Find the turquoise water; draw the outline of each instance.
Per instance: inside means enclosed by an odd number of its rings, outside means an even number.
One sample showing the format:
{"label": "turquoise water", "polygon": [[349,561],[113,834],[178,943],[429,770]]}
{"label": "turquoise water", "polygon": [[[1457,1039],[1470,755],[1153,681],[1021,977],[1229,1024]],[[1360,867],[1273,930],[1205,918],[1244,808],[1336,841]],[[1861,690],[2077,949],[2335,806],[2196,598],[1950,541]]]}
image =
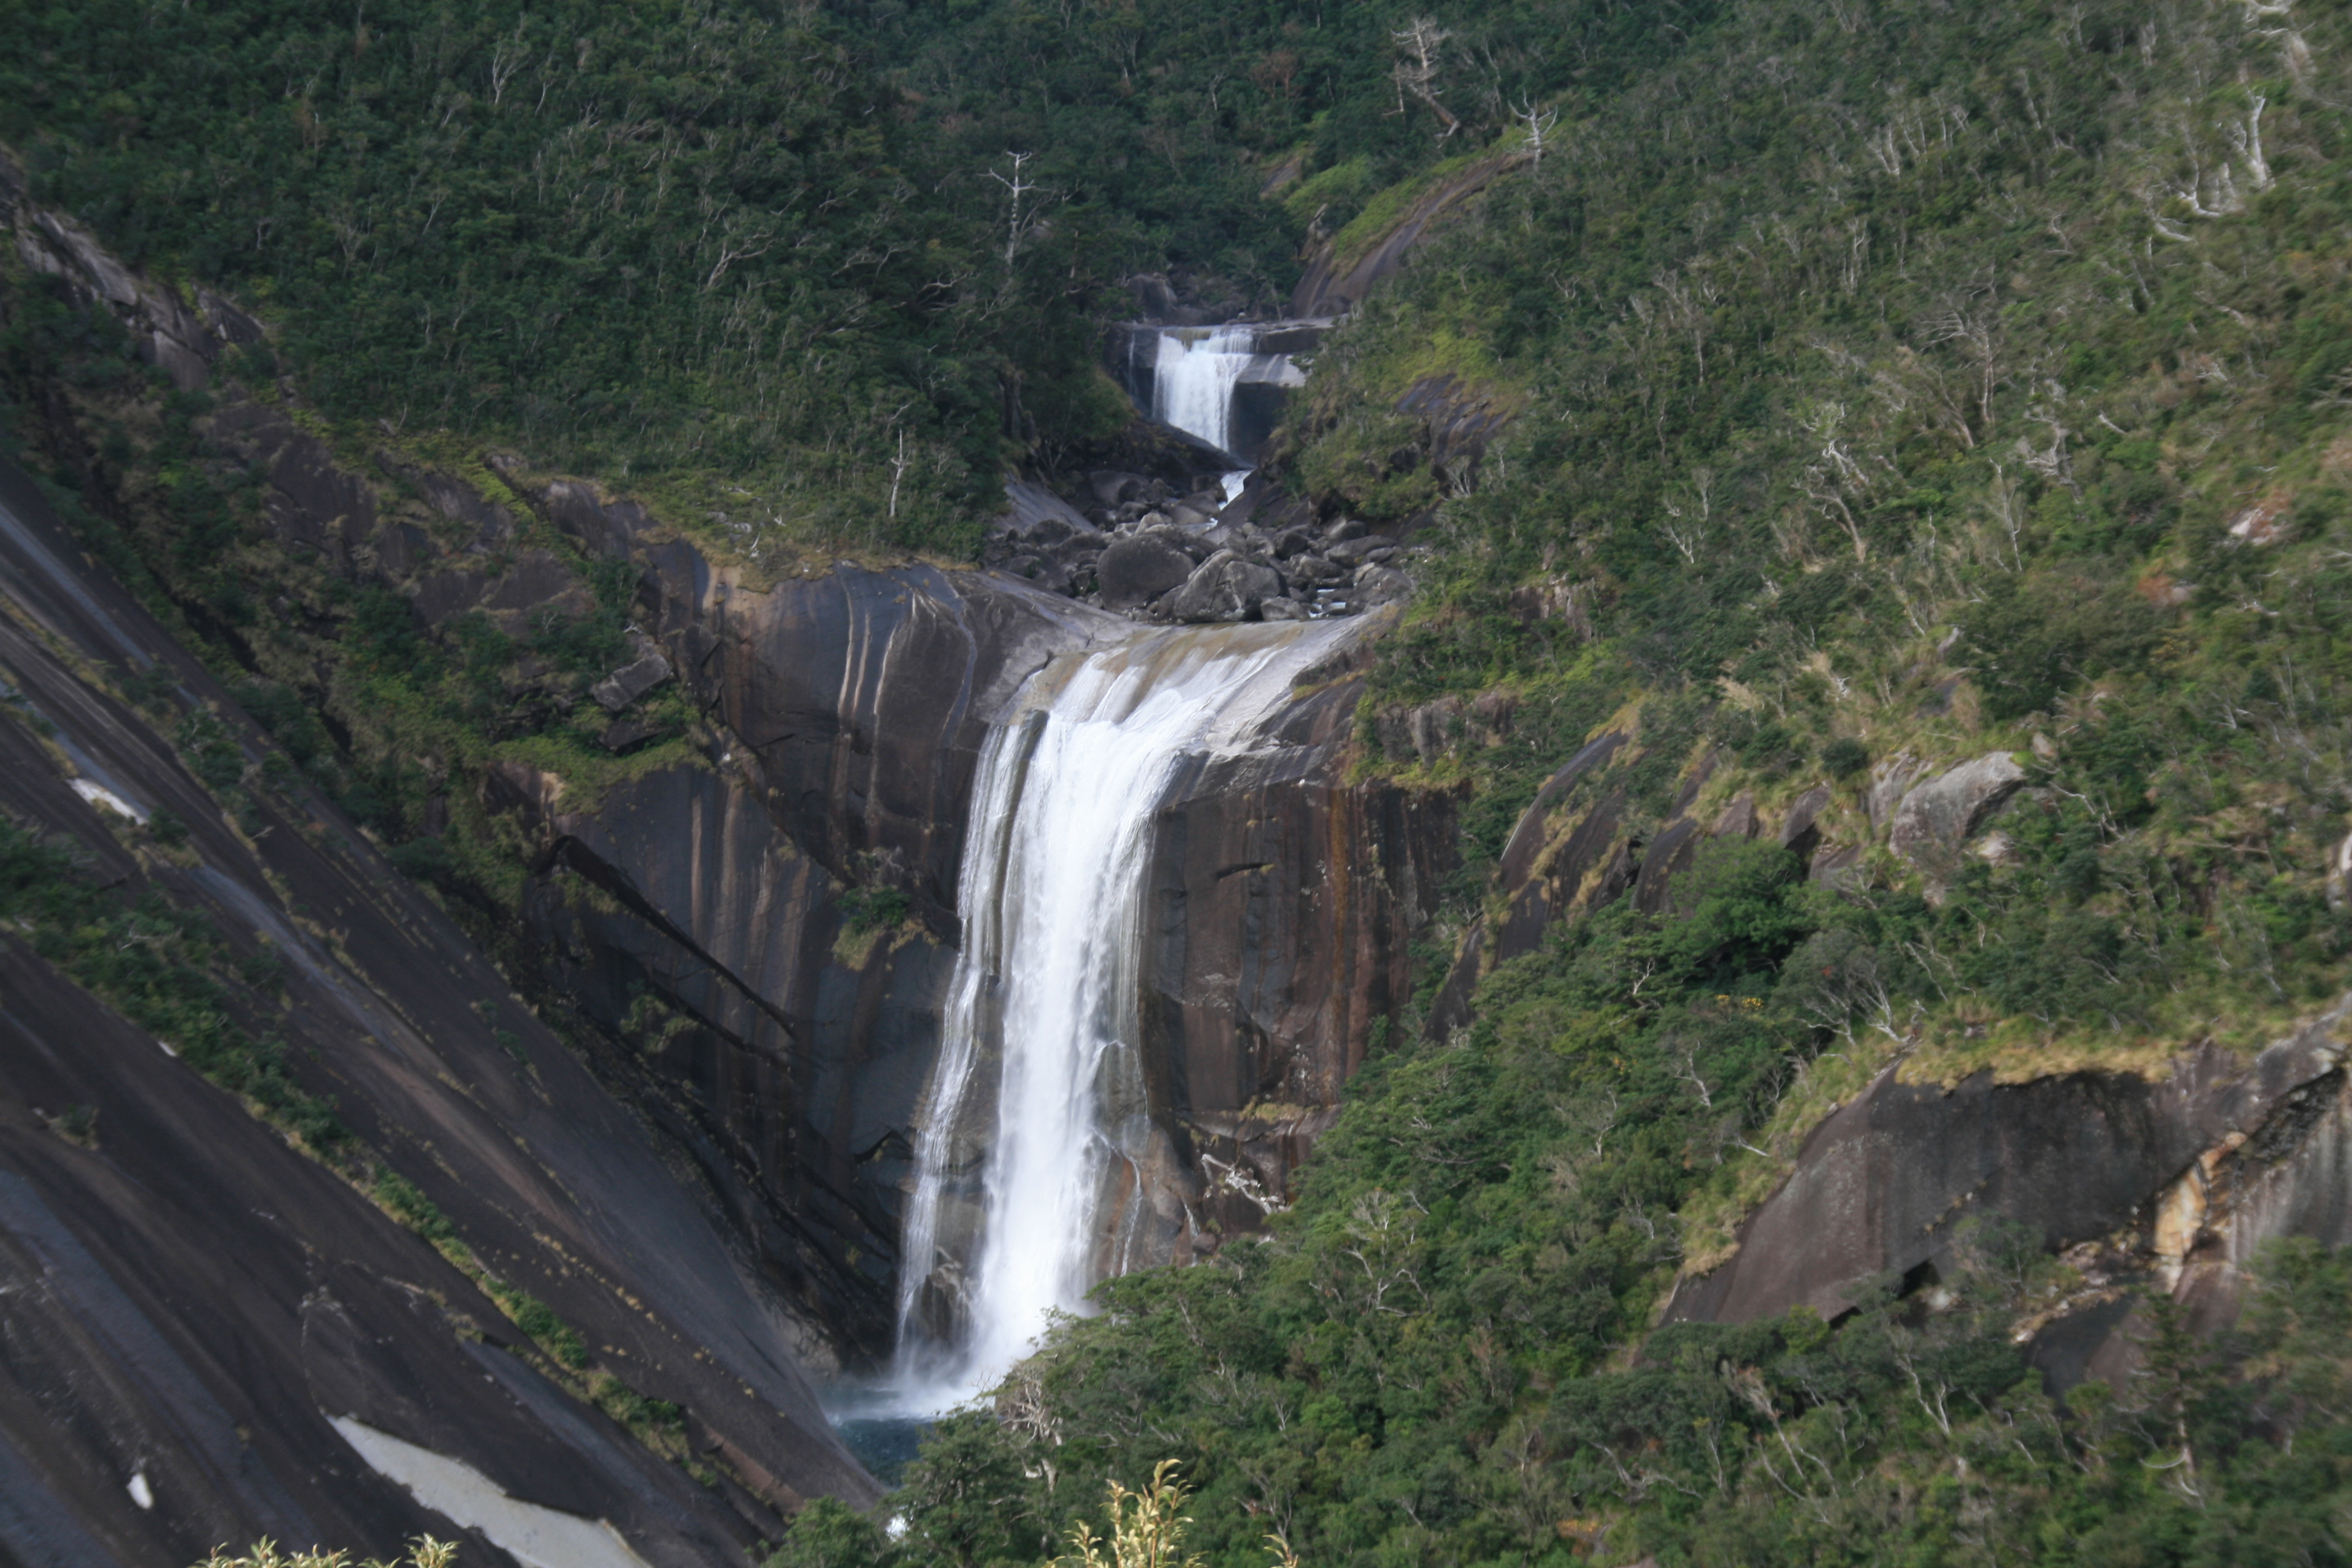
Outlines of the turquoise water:
{"label": "turquoise water", "polygon": [[893,1417],[860,1417],[837,1420],[835,1426],[845,1445],[866,1469],[888,1488],[899,1486],[906,1468],[916,1457],[920,1437],[933,1423],[928,1418]]}

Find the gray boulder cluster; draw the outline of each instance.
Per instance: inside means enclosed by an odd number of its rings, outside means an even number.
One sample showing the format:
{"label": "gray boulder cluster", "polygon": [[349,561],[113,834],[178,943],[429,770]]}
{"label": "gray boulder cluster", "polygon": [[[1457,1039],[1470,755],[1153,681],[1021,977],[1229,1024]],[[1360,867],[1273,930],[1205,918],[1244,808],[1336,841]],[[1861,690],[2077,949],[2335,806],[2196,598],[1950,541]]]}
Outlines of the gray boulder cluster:
{"label": "gray boulder cluster", "polygon": [[1403,563],[1419,551],[1348,517],[1330,523],[1254,518],[1246,500],[1228,504],[1216,485],[1180,496],[1168,481],[1108,469],[1088,475],[1091,517],[1036,483],[1019,481],[1006,486],[1012,510],[992,525],[982,562],[1048,589],[1145,621],[1188,624],[1317,619],[1352,615],[1406,596],[1413,584]]}

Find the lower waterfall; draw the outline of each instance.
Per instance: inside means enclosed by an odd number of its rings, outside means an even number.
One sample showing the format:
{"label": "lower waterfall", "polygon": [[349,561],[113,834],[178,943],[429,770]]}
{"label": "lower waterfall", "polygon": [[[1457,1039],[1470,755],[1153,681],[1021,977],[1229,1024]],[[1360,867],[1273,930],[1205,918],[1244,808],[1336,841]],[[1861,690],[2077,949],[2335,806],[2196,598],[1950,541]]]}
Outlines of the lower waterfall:
{"label": "lower waterfall", "polygon": [[1077,1312],[1095,1281],[1150,1260],[1136,1252],[1153,1131],[1138,1047],[1146,897],[1155,811],[1186,755],[1265,745],[1255,727],[1287,694],[1293,675],[1347,633],[1341,626],[1291,624],[1160,629],[1094,654],[1060,656],[1038,674],[985,744],[977,776],[958,896],[964,936],[917,1147],[915,1184],[903,1233],[896,1393],[900,1409],[938,1411],[991,1387],[1028,1349],[1055,1312]]}

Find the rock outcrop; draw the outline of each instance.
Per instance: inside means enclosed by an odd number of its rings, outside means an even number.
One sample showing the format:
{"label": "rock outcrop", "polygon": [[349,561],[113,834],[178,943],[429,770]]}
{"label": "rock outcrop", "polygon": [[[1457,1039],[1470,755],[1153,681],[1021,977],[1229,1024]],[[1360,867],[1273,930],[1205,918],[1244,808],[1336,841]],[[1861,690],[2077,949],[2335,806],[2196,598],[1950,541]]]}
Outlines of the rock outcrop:
{"label": "rock outcrop", "polygon": [[2005,752],[1990,753],[1953,768],[1906,792],[1892,814],[1888,846],[1898,857],[1930,868],[1947,863],[1986,818],[2024,784],[2028,775],[2011,754]]}
{"label": "rock outcrop", "polygon": [[1496,178],[1530,160],[1524,147],[1511,146],[1498,151],[1418,192],[1381,233],[1343,253],[1333,241],[1325,243],[1311,258],[1291,301],[1291,315],[1300,318],[1335,317],[1360,303],[1374,284],[1402,268],[1412,251]]}
{"label": "rock outcrop", "polygon": [[[835,1438],[795,1362],[803,1333],[742,1260],[711,1191],[672,1172],[660,1147],[421,891],[392,871],[341,812],[268,763],[274,752],[209,675],[75,547],[23,475],[0,470],[0,673],[15,700],[0,723],[0,808],[18,826],[69,846],[99,883],[202,926],[281,994],[223,993],[240,1026],[283,1039],[283,1071],[445,1215],[453,1243],[577,1332],[593,1375],[686,1413],[676,1440],[715,1468],[715,1488],[699,1487],[548,1373],[566,1375],[438,1252],[362,1196],[367,1168],[312,1160],[53,966],[71,944],[12,930],[0,939],[0,1270],[10,1275],[10,1351],[0,1366],[0,1489],[67,1561],[180,1565],[218,1543],[264,1535],[386,1551],[416,1529],[449,1529],[364,1465],[326,1422],[342,1416],[471,1465],[519,1500],[612,1521],[651,1563],[741,1562],[808,1495],[871,1499],[877,1489]],[[256,783],[233,816],[190,771],[166,733],[195,713],[214,714]],[[469,1561],[505,1561],[492,1541],[475,1540]],[[137,682],[152,713],[119,695]]]}
{"label": "rock outcrop", "polygon": [[1915,1288],[1958,1274],[1974,1225],[1991,1220],[2022,1227],[2048,1251],[2084,1250],[2084,1285],[2042,1331],[2052,1349],[2039,1359],[2059,1380],[2120,1370],[2133,1353],[2122,1304],[2128,1290],[2173,1291],[2215,1328],[2233,1318],[2248,1263],[2262,1240],[2290,1234],[2352,1243],[2352,1110],[2342,1063],[2352,1004],[2348,999],[2244,1062],[2210,1045],[2184,1054],[2158,1079],[2121,1072],[2075,1072],[2004,1085],[1981,1072],[1951,1088],[1902,1082],[1893,1067],[1809,1134],[1786,1181],[1741,1226],[1736,1253],[1708,1274],[1682,1279],[1665,1313],[1669,1321],[1747,1321],[1804,1306],[1834,1320],[1874,1287]]}

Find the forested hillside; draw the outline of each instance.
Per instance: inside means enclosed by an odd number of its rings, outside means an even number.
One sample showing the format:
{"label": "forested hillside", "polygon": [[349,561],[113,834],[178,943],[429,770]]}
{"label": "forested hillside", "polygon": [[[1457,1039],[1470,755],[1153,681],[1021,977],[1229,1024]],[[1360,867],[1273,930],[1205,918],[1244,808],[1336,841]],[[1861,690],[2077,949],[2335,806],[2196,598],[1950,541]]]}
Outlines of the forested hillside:
{"label": "forested hillside", "polygon": [[[234,297],[272,324],[233,374],[333,442],[475,463],[492,446],[628,492],[716,552],[772,569],[832,552],[971,560],[1008,473],[1061,480],[1132,414],[1098,366],[1106,332],[1158,284],[1197,314],[1276,317],[1310,262],[1364,253],[1416,198],[1485,158],[1507,165],[1322,343],[1271,463],[1303,516],[1357,519],[1431,548],[1358,718],[1359,771],[1460,799],[1464,854],[1402,1010],[1293,1192],[1203,1266],[1113,1280],[981,1410],[940,1424],[879,1523],[820,1501],[782,1545],[789,1568],[1034,1563],[1075,1551],[1105,1491],[1180,1460],[1192,1550],[1216,1566],[1444,1563],[2340,1563],[2352,1555],[2346,1259],[2305,1242],[2268,1252],[2238,1328],[2215,1342],[2129,1269],[1990,1218],[1963,1228],[1950,1277],[1877,1280],[1834,1325],[1809,1310],[1736,1327],[1659,1321],[1675,1282],[1723,1263],[1817,1125],[1892,1064],[1911,1083],[2156,1071],[2193,1047],[2242,1061],[2346,989],[2352,759],[2352,9],[2315,0],[1457,5],[840,0],[840,5],[139,5],[0,6],[0,132],[36,191],[156,276]],[[7,440],[64,487],[83,482],[42,439],[63,386],[118,416],[101,467],[141,504],[123,531],[65,507],[198,640],[312,774],[427,876],[498,909],[512,847],[460,811],[456,871],[403,768],[423,742],[478,761],[501,744],[601,783],[594,732],[500,676],[526,657],[579,688],[620,655],[625,584],[526,647],[453,630],[428,649],[389,596],[344,597],[306,659],[347,661],[315,700],[285,670],[240,671],[258,535],[248,498],[191,457],[205,399],[138,380],[122,343],[18,271],[4,338]],[[1500,955],[1503,848],[1541,784],[1599,734],[1625,745],[1559,799],[1573,814],[1615,790],[1631,844],[1688,815],[1814,807],[1846,834],[1833,878],[1768,836],[1709,841],[1671,909],[1593,876],[1533,951]],[[2063,1304],[2146,1293],[2135,1374],[2053,1390],[2027,1343]],[[1897,855],[1880,820],[1915,780],[1978,756],[2016,770],[1999,820]],[[1449,447],[1444,411],[1476,405],[1500,433]],[[657,743],[684,757],[693,717],[666,696]]]}
{"label": "forested hillside", "polygon": [[[1475,932],[1486,880],[1535,785],[1604,724],[1633,733],[1632,810],[1654,830],[1703,757],[1704,802],[1783,804],[1820,780],[1854,805],[1917,756],[2028,758],[2035,805],[1951,859],[1866,856],[1835,886],[1794,881],[1793,858],[1768,843],[1705,851],[1693,904],[1653,917],[1621,900],[1485,976],[1469,1028],[1374,1060],[1268,1241],[1231,1246],[1213,1267],[1111,1283],[981,1417],[943,1429],[910,1476],[904,1543],[812,1520],[787,1561],[1016,1562],[1067,1547],[1108,1478],[1139,1485],[1160,1458],[1185,1461],[1193,1548],[1220,1563],[1264,1563],[1271,1532],[1312,1562],[2340,1562],[2346,1434],[2316,1389],[2344,1284],[2317,1251],[2278,1253],[2242,1337],[2217,1357],[2158,1311],[2137,1377],[2052,1398],[2018,1343],[2085,1275],[1989,1220],[1931,1308],[1893,1279],[1832,1332],[1809,1315],[1738,1330],[1652,1326],[1678,1267],[1721,1258],[1734,1218],[1785,1173],[1804,1132],[1895,1055],[1927,1080],[2149,1065],[2200,1039],[2249,1051],[2341,989],[2347,935],[2333,853],[2346,826],[2347,285],[2345,18],[2310,6],[1750,5],[1644,18],[1649,54],[1564,49],[1518,79],[1496,73],[1503,23],[1446,15],[1449,85],[1485,134],[1544,142],[1326,345],[1283,460],[1325,506],[1430,531],[1441,553],[1362,716],[1373,765],[1473,792],[1458,931]],[[1519,410],[1474,473],[1440,468],[1414,392],[1465,388]],[[1382,185],[1456,152],[1406,99],[1354,142]],[[1308,184],[1354,182],[1343,140],[1314,154]]]}

